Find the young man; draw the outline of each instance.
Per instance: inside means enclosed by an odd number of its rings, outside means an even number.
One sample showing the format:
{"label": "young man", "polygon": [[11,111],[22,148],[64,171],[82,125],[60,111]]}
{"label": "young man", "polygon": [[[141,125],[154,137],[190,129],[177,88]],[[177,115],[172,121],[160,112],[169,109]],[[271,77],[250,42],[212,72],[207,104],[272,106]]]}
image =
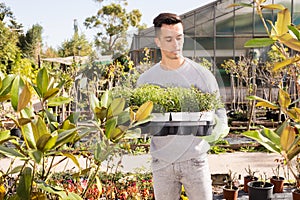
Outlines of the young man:
{"label": "young man", "polygon": [[[207,153],[210,147],[208,142],[202,138],[192,135],[185,135],[152,136],[150,150],[153,159],[152,164],[153,177],[155,200],[176,200],[180,198],[181,190],[183,185],[189,200],[212,200],[211,176],[208,164]],[[155,43],[160,48],[162,57],[161,61],[142,74],[138,80],[137,85],[148,84],[153,84],[165,87],[173,86],[189,88],[193,85],[203,92],[213,93],[216,92],[219,96],[219,88],[215,78],[210,71],[196,63],[182,56],[183,41],[184,43],[183,25],[180,17],[175,14],[169,13],[161,13],[155,18],[153,22],[155,29]],[[219,129],[228,131],[227,120],[225,109],[219,109],[215,111],[220,125]],[[219,133],[214,130],[213,134],[217,137]]]}

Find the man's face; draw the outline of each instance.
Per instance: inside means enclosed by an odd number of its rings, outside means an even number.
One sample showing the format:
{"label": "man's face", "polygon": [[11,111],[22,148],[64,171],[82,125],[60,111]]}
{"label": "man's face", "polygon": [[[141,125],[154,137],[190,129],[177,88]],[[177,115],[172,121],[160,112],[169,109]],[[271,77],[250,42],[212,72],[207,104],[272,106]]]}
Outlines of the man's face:
{"label": "man's face", "polygon": [[166,56],[171,59],[176,59],[182,56],[182,52],[183,44],[184,40],[183,27],[181,23],[177,23],[179,24],[169,25],[163,24],[160,30],[160,33],[156,39],[155,37],[155,41],[157,45],[161,50],[163,56]]}

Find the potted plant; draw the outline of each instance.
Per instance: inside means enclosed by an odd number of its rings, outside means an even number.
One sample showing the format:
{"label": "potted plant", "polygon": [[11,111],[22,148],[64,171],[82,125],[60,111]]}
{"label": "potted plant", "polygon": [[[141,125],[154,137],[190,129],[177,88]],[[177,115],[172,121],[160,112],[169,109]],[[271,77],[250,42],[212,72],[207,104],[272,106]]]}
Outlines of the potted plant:
{"label": "potted plant", "polygon": [[274,170],[272,167],[272,170],[274,174],[275,175],[270,178],[270,181],[274,186],[273,192],[276,193],[282,193],[283,191],[284,186],[284,182],[285,178],[280,176],[280,168],[283,167],[284,167],[283,164],[283,160],[276,159],[275,161],[279,163],[278,164]]}
{"label": "potted plant", "polygon": [[237,185],[236,187],[235,183],[239,181],[237,181],[236,173],[233,173],[230,169],[228,175],[226,178],[226,184],[223,188],[223,198],[227,200],[237,200],[238,196],[238,193],[239,189]]}
{"label": "potted plant", "polygon": [[257,181],[258,179],[259,178],[255,176],[256,171],[253,171],[250,167],[250,166],[249,164],[247,169],[246,167],[245,170],[247,173],[246,177],[245,175],[244,178],[244,189],[243,187],[244,192],[248,193],[248,183],[252,181]]}
{"label": "potted plant", "polygon": [[266,174],[264,174],[264,178],[261,179],[263,180],[257,181],[252,181],[248,183],[248,188],[249,200],[272,200],[273,190],[274,185],[272,183],[268,182],[266,182],[267,178]]}
{"label": "potted plant", "polygon": [[114,94],[118,97],[123,97],[128,100],[130,105],[139,106],[148,101],[153,102],[153,111],[152,113],[153,117],[150,123],[144,128],[144,132],[148,131],[152,134],[163,134],[167,131],[174,131],[174,133],[180,132],[179,127],[189,128],[191,133],[192,132],[198,135],[204,133],[208,135],[210,134],[213,126],[214,115],[213,110],[224,106],[220,99],[215,94],[207,93],[203,93],[194,87],[189,88],[175,87],[163,87],[148,84],[132,89],[123,88],[115,90]]}

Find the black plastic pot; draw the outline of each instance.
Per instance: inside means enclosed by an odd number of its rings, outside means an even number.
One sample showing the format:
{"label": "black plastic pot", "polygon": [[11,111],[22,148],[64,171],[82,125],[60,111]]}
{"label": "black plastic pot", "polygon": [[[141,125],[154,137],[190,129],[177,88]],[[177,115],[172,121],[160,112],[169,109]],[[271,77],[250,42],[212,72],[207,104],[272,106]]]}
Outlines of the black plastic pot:
{"label": "black plastic pot", "polygon": [[271,200],[273,195],[273,189],[274,185],[272,183],[259,181],[252,181],[248,183],[248,188],[249,200]]}

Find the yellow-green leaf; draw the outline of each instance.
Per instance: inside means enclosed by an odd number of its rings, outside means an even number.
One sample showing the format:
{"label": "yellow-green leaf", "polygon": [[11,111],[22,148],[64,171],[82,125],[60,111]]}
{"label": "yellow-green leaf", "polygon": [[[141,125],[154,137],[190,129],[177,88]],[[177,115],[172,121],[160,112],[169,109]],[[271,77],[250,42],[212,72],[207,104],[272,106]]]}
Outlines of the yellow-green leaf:
{"label": "yellow-green leaf", "polygon": [[48,86],[49,84],[49,80],[48,73],[46,69],[47,68],[43,68],[39,70],[37,77],[37,86],[39,90],[41,93],[42,97],[44,97],[44,95],[47,91]]}
{"label": "yellow-green leaf", "polygon": [[27,118],[19,118],[18,120],[18,124],[21,126],[25,125],[31,122],[31,119]]}
{"label": "yellow-green leaf", "polygon": [[277,30],[277,35],[280,36],[287,33],[289,29],[288,28],[289,25],[291,25],[291,15],[288,9],[285,8],[285,9],[279,12],[278,12],[277,16],[277,20],[275,24],[276,32]]}
{"label": "yellow-green leaf", "polygon": [[280,108],[275,104],[268,102],[258,102],[256,105],[256,107],[260,107],[261,106],[262,107],[274,109],[275,110]]}
{"label": "yellow-green leaf", "polygon": [[70,153],[63,153],[63,155],[71,159],[76,166],[80,169],[80,165],[78,159],[76,158],[77,157]]}
{"label": "yellow-green leaf", "polygon": [[291,34],[287,33],[285,34],[284,34],[278,37],[278,40],[288,47],[296,51],[300,51],[300,41],[294,38]]}
{"label": "yellow-green leaf", "polygon": [[124,109],[125,105],[125,99],[123,98],[117,98],[115,99],[114,99],[108,109],[108,117],[115,116],[116,116],[121,113]]}
{"label": "yellow-green leaf", "polygon": [[36,143],[37,149],[41,151],[42,152],[44,152],[45,147],[47,143],[51,138],[51,134],[44,134],[42,135],[41,135]]}
{"label": "yellow-green leaf", "polygon": [[280,88],[279,93],[279,101],[278,99],[280,107],[284,110],[287,110],[289,106],[291,103],[290,95],[287,92]]}
{"label": "yellow-green leaf", "polygon": [[295,57],[289,58],[283,61],[275,63],[274,66],[275,67],[271,70],[275,71],[279,70],[284,67],[297,62],[300,61],[300,58],[297,54]]}
{"label": "yellow-green leaf", "polygon": [[47,101],[46,100],[51,98],[55,96],[59,91],[59,88],[51,88],[53,89],[49,89],[49,90],[45,92],[43,99],[43,101]]}
{"label": "yellow-green leaf", "polygon": [[294,143],[296,135],[295,130],[294,128],[288,125],[288,126],[285,127],[282,132],[280,137],[280,141],[282,148],[282,150],[287,152],[291,147],[292,144]]}
{"label": "yellow-green leaf", "polygon": [[262,8],[267,9],[272,9],[272,10],[276,9],[280,10],[284,10],[285,8],[283,5],[279,4],[270,4],[266,5],[261,5]]}
{"label": "yellow-green leaf", "polygon": [[28,87],[27,84],[25,84],[20,94],[18,101],[18,108],[17,110],[18,112],[25,108],[30,101],[31,99],[31,92]]}
{"label": "yellow-green leaf", "polygon": [[275,41],[273,39],[269,38],[253,38],[255,39],[251,39],[246,42],[245,41],[244,47],[249,48],[256,48],[269,46],[273,44],[274,44]]}
{"label": "yellow-green leaf", "polygon": [[145,119],[151,114],[153,107],[153,103],[152,101],[148,101],[146,102],[139,107],[136,113],[136,121],[140,121]]}

